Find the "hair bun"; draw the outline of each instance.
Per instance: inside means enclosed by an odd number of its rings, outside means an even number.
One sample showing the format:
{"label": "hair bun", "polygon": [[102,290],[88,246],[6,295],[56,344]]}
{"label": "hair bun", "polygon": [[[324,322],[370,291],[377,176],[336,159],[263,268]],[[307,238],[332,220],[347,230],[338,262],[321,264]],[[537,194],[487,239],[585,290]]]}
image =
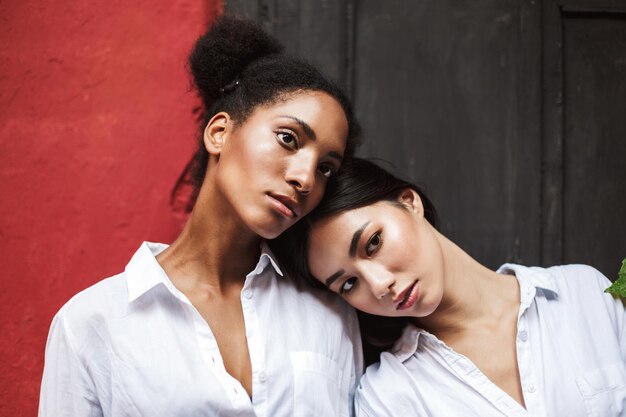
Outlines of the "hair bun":
{"label": "hair bun", "polygon": [[254,22],[250,20],[228,16],[221,16],[216,20],[208,31],[197,40],[189,58],[189,65],[196,86],[206,106],[209,107],[220,95],[220,89],[235,80],[250,63],[263,57],[283,52],[283,46]]}

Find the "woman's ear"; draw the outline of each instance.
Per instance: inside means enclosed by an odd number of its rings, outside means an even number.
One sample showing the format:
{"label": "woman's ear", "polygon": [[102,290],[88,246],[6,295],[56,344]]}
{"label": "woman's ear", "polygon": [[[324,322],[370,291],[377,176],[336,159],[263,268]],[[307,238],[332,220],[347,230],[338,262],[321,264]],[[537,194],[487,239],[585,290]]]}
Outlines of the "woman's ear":
{"label": "woman's ear", "polygon": [[417,214],[422,218],[424,214],[424,210],[422,201],[418,193],[414,189],[410,188],[405,188],[400,194],[398,198],[399,203],[406,207],[410,212]]}
{"label": "woman's ear", "polygon": [[232,120],[229,114],[225,112],[219,112],[210,119],[204,131],[203,139],[205,148],[209,154],[219,156],[226,140],[229,131],[232,125]]}

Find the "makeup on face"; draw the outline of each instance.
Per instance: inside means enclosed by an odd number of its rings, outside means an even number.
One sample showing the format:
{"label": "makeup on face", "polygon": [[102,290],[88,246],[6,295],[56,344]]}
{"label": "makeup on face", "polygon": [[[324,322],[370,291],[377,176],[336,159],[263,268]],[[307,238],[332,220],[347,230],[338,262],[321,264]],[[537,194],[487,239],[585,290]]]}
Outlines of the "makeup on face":
{"label": "makeup on face", "polygon": [[230,206],[234,215],[246,227],[259,236],[270,239],[277,236],[312,210],[321,200],[328,178],[339,169],[345,148],[348,129],[346,117],[340,104],[328,94],[319,92],[303,92],[278,103],[258,107],[245,121],[228,131],[215,168],[215,179],[217,187],[224,196],[224,202]]}
{"label": "makeup on face", "polygon": [[371,205],[339,213],[329,218],[313,223],[309,237],[309,266],[312,273],[332,291],[338,294],[354,307],[367,313],[384,316],[422,316],[431,312],[442,286],[441,277],[439,245],[426,220],[393,202],[382,201]]}

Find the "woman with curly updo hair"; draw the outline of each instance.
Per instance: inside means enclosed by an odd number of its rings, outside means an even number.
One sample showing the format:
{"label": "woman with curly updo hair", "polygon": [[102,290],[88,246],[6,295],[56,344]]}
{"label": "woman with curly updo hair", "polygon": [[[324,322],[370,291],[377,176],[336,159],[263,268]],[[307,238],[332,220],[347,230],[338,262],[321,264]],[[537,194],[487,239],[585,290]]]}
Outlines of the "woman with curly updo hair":
{"label": "woman with curly updo hair", "polygon": [[222,16],[196,43],[188,64],[205,109],[198,149],[185,177],[194,182],[193,209],[182,232],[170,246],[144,241],[122,273],[104,280],[74,296],[54,317],[48,340],[39,411],[39,416],[347,416],[352,415],[352,396],[362,365],[358,326],[352,309],[329,293],[302,291],[281,269],[263,240],[275,238],[311,211],[320,202],[327,182],[354,151],[359,131],[349,103],[342,91],[311,65],[284,54],[281,45],[251,21]]}

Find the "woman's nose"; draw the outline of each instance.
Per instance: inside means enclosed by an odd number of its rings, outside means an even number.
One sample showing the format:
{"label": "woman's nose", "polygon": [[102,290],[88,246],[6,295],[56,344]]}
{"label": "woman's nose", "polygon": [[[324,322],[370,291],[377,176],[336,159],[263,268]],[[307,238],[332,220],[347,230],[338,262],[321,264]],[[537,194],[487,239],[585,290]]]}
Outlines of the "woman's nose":
{"label": "woman's nose", "polygon": [[366,278],[369,282],[372,293],[377,299],[381,299],[390,293],[392,288],[395,283],[395,279],[393,274],[387,271],[382,268],[376,268],[376,270],[372,270],[367,273],[368,277]]}
{"label": "woman's nose", "polygon": [[300,194],[309,194],[312,190],[315,184],[316,164],[313,158],[303,156],[292,161],[291,162],[287,170],[285,178],[287,182],[295,188]]}

